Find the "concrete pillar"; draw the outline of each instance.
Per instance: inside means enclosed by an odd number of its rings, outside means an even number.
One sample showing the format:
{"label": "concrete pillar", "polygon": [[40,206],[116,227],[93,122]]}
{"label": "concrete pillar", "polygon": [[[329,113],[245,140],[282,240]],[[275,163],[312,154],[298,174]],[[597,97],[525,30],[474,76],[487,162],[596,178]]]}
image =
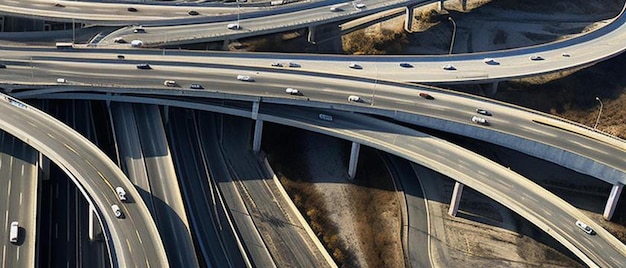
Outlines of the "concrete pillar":
{"label": "concrete pillar", "polygon": [[458,182],[455,182],[455,184],[453,192],[449,209],[448,214],[453,217],[456,217],[461,198],[461,196],[463,189],[464,185]]}
{"label": "concrete pillar", "polygon": [[308,42],[312,44],[316,44],[315,40],[315,36],[316,26],[312,25],[311,25],[309,26],[308,27]]}
{"label": "concrete pillar", "polygon": [[223,41],[222,50],[227,51],[230,49],[228,48],[231,41],[231,40],[226,39]]}
{"label": "concrete pillar", "polygon": [[39,153],[38,166],[39,164],[39,171],[41,175],[42,180],[49,180],[50,176],[50,160],[45,156],[41,153]]}
{"label": "concrete pillar", "polygon": [[254,101],[256,102],[253,102],[252,110],[252,114],[251,118],[254,120],[256,120],[258,117],[258,111],[260,106],[260,102],[258,101]]}
{"label": "concrete pillar", "polygon": [[437,11],[442,11],[444,6],[444,0],[440,0],[442,1],[437,2]]}
{"label": "concrete pillar", "polygon": [[350,179],[351,179],[355,178],[358,161],[358,158],[360,150],[360,144],[355,142],[352,142],[351,152],[349,161],[348,174]]}
{"label": "concrete pillar", "polygon": [[95,209],[93,205],[89,203],[89,228],[88,233],[90,241],[94,241],[99,239],[102,235],[102,230],[99,222],[97,218]]}
{"label": "concrete pillar", "polygon": [[253,151],[256,153],[260,152],[260,149],[262,137],[263,121],[259,119],[257,119],[255,124],[253,140]]}
{"label": "concrete pillar", "polygon": [[168,124],[169,120],[169,106],[167,105],[166,104],[163,108],[164,113],[163,115],[165,123],[166,124]]}
{"label": "concrete pillar", "polygon": [[108,92],[106,94],[107,97],[106,102],[107,107],[110,107],[111,100],[110,98],[111,94],[112,93]]}
{"label": "concrete pillar", "polygon": [[615,207],[616,207],[624,185],[618,182],[617,184],[613,185],[604,211],[603,216],[605,220],[610,220],[612,217],[614,213]]}
{"label": "concrete pillar", "polygon": [[495,96],[495,95],[497,92],[498,85],[499,81],[498,83],[497,81],[492,83],[490,89],[488,93],[489,93],[489,96]]}
{"label": "concrete pillar", "polygon": [[414,7],[410,6],[407,6],[405,12],[405,21],[404,28],[406,32],[411,33],[412,31],[412,27],[414,12]]}

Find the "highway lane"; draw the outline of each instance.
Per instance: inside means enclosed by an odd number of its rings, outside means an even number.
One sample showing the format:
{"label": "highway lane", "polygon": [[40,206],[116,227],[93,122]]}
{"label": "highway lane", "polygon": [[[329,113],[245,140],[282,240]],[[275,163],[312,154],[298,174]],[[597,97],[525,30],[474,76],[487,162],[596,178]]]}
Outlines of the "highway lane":
{"label": "highway lane", "polygon": [[197,134],[197,127],[194,114],[190,111],[176,108],[172,108],[168,116],[172,119],[167,124],[169,141],[171,145],[173,159],[180,182],[184,200],[190,217],[190,221],[195,239],[204,258],[204,266],[213,267],[244,267],[245,263],[236,242],[236,238],[230,228],[223,209],[223,204],[215,184],[209,176],[208,167],[202,153]]}
{"label": "highway lane", "polygon": [[[31,106],[24,107],[12,105],[3,100],[0,105],[0,112],[4,115],[0,120],[0,126],[8,132],[25,141],[34,148],[47,156],[68,173],[83,181],[80,186],[85,192],[89,193],[107,230],[108,245],[113,253],[115,263],[129,265],[154,265],[167,266],[167,260],[155,225],[148,213],[144,203],[140,200],[132,204],[120,204],[126,216],[125,220],[114,217],[109,204],[116,202],[116,195],[110,184],[120,184],[130,188],[130,184],[122,173],[106,156],[79,134]],[[139,196],[135,189],[128,190],[130,195]],[[133,245],[128,247],[123,245]]]}
{"label": "highway lane", "polygon": [[155,210],[153,216],[156,221],[171,265],[175,267],[197,267],[198,263],[194,248],[183,200],[179,186],[179,179],[176,175],[159,109],[156,105],[136,104],[133,107],[138,136],[142,151],[143,158],[150,182],[153,202]]}
{"label": "highway lane", "polygon": [[220,148],[223,137],[222,129],[224,124],[216,115],[209,113],[198,113],[198,134],[203,154],[209,169],[209,175],[217,184],[229,211],[228,212],[232,219],[232,226],[236,226],[238,235],[243,244],[245,255],[248,257],[251,264],[257,267],[277,267],[277,266],[257,229],[249,211],[248,211],[240,193],[235,184],[231,172]]}
{"label": "highway lane", "polygon": [[[61,76],[70,80],[69,85],[91,85],[110,86],[120,93],[119,87],[132,87],[167,88],[161,84],[164,79],[175,79],[182,89],[188,88],[189,83],[200,83],[210,92],[215,91],[250,95],[274,97],[285,97],[284,88],[291,87],[301,90],[302,96],[293,96],[294,99],[305,99],[334,104],[335,109],[358,110],[375,113],[380,110],[366,110],[371,108],[389,111],[401,111],[467,125],[466,127],[448,130],[463,135],[471,134],[476,131],[470,120],[478,107],[491,111],[495,116],[489,118],[491,125],[488,129],[512,136],[539,142],[583,156],[624,173],[626,164],[626,159],[615,157],[624,153],[626,146],[623,142],[598,133],[588,128],[581,128],[551,116],[508,104],[460,93],[374,79],[351,78],[347,77],[319,76],[315,73],[292,73],[274,72],[267,69],[247,69],[225,66],[221,68],[200,67],[190,63],[190,67],[161,65],[151,62],[153,70],[137,70],[134,65],[128,63],[117,69],[115,64],[100,64],[80,63],[75,66],[67,65],[38,69],[32,83],[50,81]],[[579,172],[592,175],[611,183],[618,181],[626,182],[626,176],[613,173],[606,173],[602,176],[589,174],[590,170],[578,170]],[[7,70],[6,75],[13,75],[14,79],[27,79],[28,72]],[[239,74],[251,75],[256,81],[251,84],[234,79]],[[346,99],[350,95],[358,95],[365,101],[358,103],[348,103]],[[429,92],[436,100],[426,100],[417,96],[417,92]],[[473,138],[494,140],[482,134]],[[301,102],[302,105],[318,105],[315,103]],[[167,91],[163,93],[181,94],[177,91]],[[147,89],[141,92],[151,93],[157,92]],[[337,104],[352,104],[356,106],[346,106]],[[509,147],[516,144],[500,144]],[[187,94],[199,91],[190,90]],[[544,122],[549,124],[539,124],[535,122]],[[20,74],[23,78],[15,77]],[[525,149],[512,147],[518,150]],[[53,71],[61,69],[65,71]]]}
{"label": "highway lane", "polygon": [[[0,217],[0,228],[2,235],[0,242],[0,267],[34,267],[36,258],[35,254],[37,235],[37,211],[38,185],[37,152],[27,145],[5,132],[0,132],[0,186],[2,190],[0,206],[2,213]],[[20,226],[17,244],[9,242],[9,234],[11,221],[18,221]]]}
{"label": "highway lane", "polygon": [[274,182],[256,154],[250,150],[252,135],[251,131],[254,121],[245,118],[222,115],[223,124],[222,131],[222,152],[231,170],[232,175],[242,194],[254,221],[277,265],[281,267],[329,267],[322,254],[297,220],[294,213],[299,213],[290,210],[275,187]]}

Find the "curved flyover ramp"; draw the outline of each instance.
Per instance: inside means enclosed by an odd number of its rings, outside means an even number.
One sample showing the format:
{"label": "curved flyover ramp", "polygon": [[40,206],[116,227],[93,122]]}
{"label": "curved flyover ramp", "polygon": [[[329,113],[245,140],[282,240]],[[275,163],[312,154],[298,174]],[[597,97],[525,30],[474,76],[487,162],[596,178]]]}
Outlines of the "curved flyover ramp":
{"label": "curved flyover ramp", "polygon": [[[48,115],[34,108],[0,93],[0,128],[16,137],[40,152],[60,167],[74,182],[89,202],[93,204],[104,230],[113,267],[168,267],[168,263],[160,237],[155,224],[147,210],[145,203],[140,199],[138,193],[128,179],[112,161],[92,143],[72,129]],[[117,185],[124,187],[134,202],[124,203],[120,202],[114,189]],[[117,204],[125,215],[121,218],[116,218],[111,208],[111,204]]]}

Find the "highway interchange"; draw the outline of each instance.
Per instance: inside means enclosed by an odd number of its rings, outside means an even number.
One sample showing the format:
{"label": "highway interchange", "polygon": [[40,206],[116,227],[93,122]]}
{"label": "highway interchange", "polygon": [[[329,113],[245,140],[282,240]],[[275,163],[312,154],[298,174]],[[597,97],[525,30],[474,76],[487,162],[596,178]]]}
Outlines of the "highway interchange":
{"label": "highway interchange", "polygon": [[[15,90],[15,97],[48,97],[73,91],[115,92],[121,94],[135,94],[213,97],[221,95],[262,97],[263,101],[361,111],[372,113],[379,110],[424,114],[429,118],[451,122],[460,127],[459,132],[477,133],[488,140],[490,131],[534,141],[561,149],[591,160],[605,171],[593,175],[610,183],[625,182],[624,159],[615,156],[622,155],[625,148],[623,142],[586,129],[557,120],[551,117],[499,103],[438,90],[391,82],[386,80],[414,81],[387,70],[396,70],[400,61],[411,60],[416,72],[423,58],[431,69],[433,62],[442,63],[442,57],[402,58],[364,58],[363,70],[348,69],[346,64],[357,58],[345,57],[319,56],[311,59],[306,55],[285,56],[273,54],[250,55],[206,54],[187,52],[120,50],[84,50],[80,53],[58,51],[53,49],[2,47],[0,54],[8,67],[0,76],[8,91]],[[550,52],[541,50],[551,46],[503,52],[499,66],[487,66],[481,58],[492,54],[458,56],[458,70],[471,67],[470,63],[479,64],[485,68],[498,68],[502,74],[477,75],[468,73],[454,74],[440,70],[425,73],[437,81],[452,82],[481,80],[486,81],[523,76],[587,64],[620,53],[623,48],[612,46],[606,51],[584,54],[582,44],[578,51],[574,44],[558,43],[567,45],[568,56],[564,56],[563,46]],[[546,215],[563,215],[561,220],[549,220],[536,216],[522,214],[520,205],[499,195],[507,190],[486,190],[489,196],[527,217],[567,246],[589,265],[614,266],[623,263],[625,255],[623,245],[600,227],[588,221],[598,232],[598,236],[582,237],[572,222],[585,217],[563,201],[553,196],[544,202],[554,205]],[[322,122],[324,131],[405,157],[442,173],[477,188],[473,181],[462,174],[427,163],[393,144],[385,143],[390,137],[381,136],[375,131],[366,135],[352,132],[342,133]],[[494,115],[488,128],[475,126],[468,120],[478,106],[492,111]],[[585,37],[583,41],[591,42],[612,37],[618,38],[623,23],[621,14],[618,23],[610,24],[604,35]],[[288,123],[315,130],[307,124],[320,125],[314,113],[299,112],[297,120]],[[341,129],[344,123],[355,129],[379,129],[382,125],[366,126],[356,119],[351,122],[334,121],[331,126]],[[485,168],[484,173],[497,172],[501,167],[472,158],[465,161],[480,161],[468,166]],[[297,61],[301,68],[275,68],[268,65],[275,61]],[[539,195],[528,199],[534,201],[551,195],[534,186],[519,186],[531,189],[526,193]],[[279,121],[295,115],[278,110],[264,120]],[[296,87],[305,95],[285,98],[285,87]],[[536,63],[528,59],[528,55],[538,51],[547,59]],[[416,97],[415,90],[428,92],[436,98],[432,101]],[[163,79],[175,79],[181,87],[172,89],[163,85]],[[347,104],[346,97],[354,94],[363,97],[364,102]],[[239,74],[252,75],[256,81],[251,83],[234,79]],[[65,78],[70,82],[56,87],[50,87],[59,76]],[[186,90],[191,83],[201,83],[207,90]],[[25,132],[12,132],[6,129],[12,122],[4,122],[3,129],[21,139]],[[135,67],[140,63],[149,63],[153,70],[139,70]],[[108,203],[96,200],[96,204],[108,212]],[[540,202],[534,205],[527,205],[525,213],[535,214],[529,208],[540,206]],[[5,106],[15,113],[16,106],[7,102]],[[132,256],[135,263],[141,263],[143,256]],[[59,155],[47,155],[53,161],[59,161]],[[350,76],[368,76],[376,79],[354,78]],[[332,61],[335,70],[323,61]],[[464,174],[470,174],[477,171],[469,168]],[[40,144],[34,148],[45,154]],[[208,64],[218,60],[227,64]],[[536,71],[535,65],[548,67]],[[524,68],[500,68],[513,65]],[[116,57],[121,54],[126,57],[123,61]],[[105,217],[107,224],[116,221]],[[145,138],[151,142],[159,137]],[[67,129],[55,130],[66,134]],[[110,190],[111,198],[115,198],[114,192]],[[447,159],[440,159],[439,166]],[[127,256],[118,259],[128,261]],[[117,118],[125,117],[123,112]],[[572,58],[577,60],[564,63]]]}

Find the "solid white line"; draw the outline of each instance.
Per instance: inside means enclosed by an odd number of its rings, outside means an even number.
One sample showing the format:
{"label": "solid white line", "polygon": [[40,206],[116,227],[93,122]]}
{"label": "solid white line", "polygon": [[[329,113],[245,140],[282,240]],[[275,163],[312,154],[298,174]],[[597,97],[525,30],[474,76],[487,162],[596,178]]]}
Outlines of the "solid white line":
{"label": "solid white line", "polygon": [[20,247],[17,247],[17,259],[19,262],[20,256]]}
{"label": "solid white line", "polygon": [[19,200],[19,204],[22,205],[23,198],[23,194],[24,193],[20,192]]}
{"label": "solid white line", "polygon": [[2,260],[3,260],[2,266],[3,268],[6,267],[6,246],[7,245],[3,246]]}

